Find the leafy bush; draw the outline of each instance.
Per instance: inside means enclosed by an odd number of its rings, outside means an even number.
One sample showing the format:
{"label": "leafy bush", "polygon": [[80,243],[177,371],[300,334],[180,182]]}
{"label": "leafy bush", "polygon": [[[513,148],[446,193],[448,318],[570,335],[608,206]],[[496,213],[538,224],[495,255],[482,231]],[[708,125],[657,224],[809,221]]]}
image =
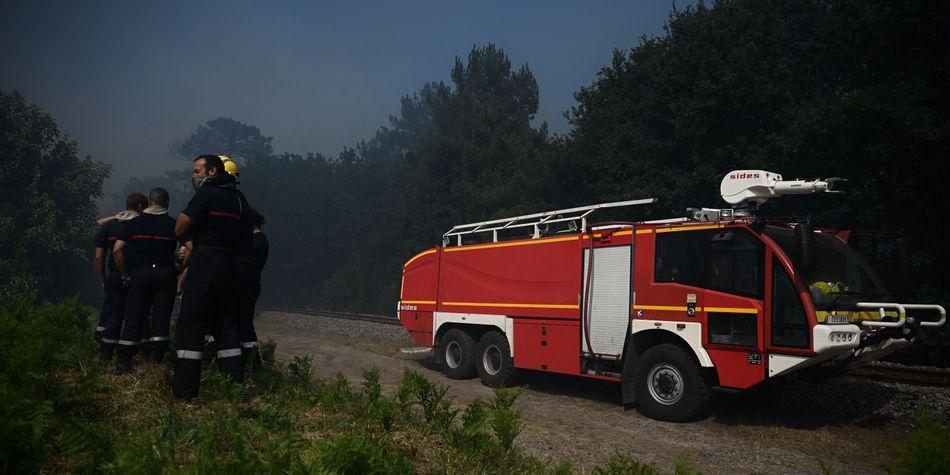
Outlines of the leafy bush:
{"label": "leafy bush", "polygon": [[56,450],[73,457],[91,453],[94,460],[102,460],[101,450],[109,443],[84,423],[80,417],[96,411],[86,391],[95,386],[95,375],[78,375],[70,385],[57,377],[65,369],[79,366],[88,354],[90,347],[87,335],[91,333],[87,320],[88,310],[73,299],[56,304],[38,303],[35,294],[29,293],[17,296],[6,294],[0,299],[0,427],[4,428],[0,433],[0,468],[4,473],[36,472],[50,451]]}
{"label": "leafy bush", "polygon": [[325,378],[315,374],[311,358],[296,358],[286,365],[274,359],[274,343],[262,345],[263,366],[249,373],[246,384],[236,384],[212,368],[203,373],[201,395],[190,402],[175,401],[168,388],[167,378],[171,365],[138,365],[136,373],[115,378],[97,362],[89,321],[94,312],[71,299],[57,304],[38,303],[32,295],[0,298],[0,434],[0,468],[5,474],[68,471],[142,474],[187,472],[350,473],[470,472],[499,473],[571,472],[567,462],[554,466],[526,453],[514,444],[522,426],[521,415],[515,404],[520,392],[499,388],[491,400],[476,399],[466,406],[458,406],[447,395],[448,388],[425,377],[422,373],[407,369],[396,390],[389,394],[383,391],[378,370],[365,371],[363,385],[355,387],[341,375]]}
{"label": "leafy bush", "polygon": [[907,439],[896,446],[894,450],[894,454],[898,462],[887,466],[888,472],[898,474],[943,474],[950,473],[950,427],[945,420],[939,420],[929,413],[922,412],[917,415],[918,427]]}
{"label": "leafy bush", "polygon": [[661,473],[652,465],[639,462],[625,455],[617,453],[612,453],[608,458],[605,466],[598,466],[592,471],[596,475],[658,475]]}
{"label": "leafy bush", "polygon": [[320,467],[330,473],[351,474],[389,474],[412,473],[413,467],[409,460],[399,454],[394,454],[388,451],[377,442],[369,437],[360,435],[354,436],[338,436],[323,442],[318,446],[316,459]]}

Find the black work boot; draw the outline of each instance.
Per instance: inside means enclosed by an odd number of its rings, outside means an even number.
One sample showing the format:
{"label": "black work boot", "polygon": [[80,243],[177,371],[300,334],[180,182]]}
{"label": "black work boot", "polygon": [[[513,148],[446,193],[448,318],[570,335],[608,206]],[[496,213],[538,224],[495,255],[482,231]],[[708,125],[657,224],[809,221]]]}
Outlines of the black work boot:
{"label": "black work boot", "polygon": [[206,335],[204,340],[206,341],[203,353],[202,366],[201,364],[202,370],[208,369],[213,361],[216,357],[217,351],[217,345],[214,339]]}
{"label": "black work boot", "polygon": [[148,355],[146,362],[154,364],[159,364],[159,365],[163,362],[164,358],[165,350],[151,350]]}
{"label": "black work boot", "polygon": [[255,347],[256,348],[251,348],[245,349],[242,355],[246,366],[246,361],[250,361],[251,366],[251,370],[254,372],[260,371],[262,367],[261,357],[260,356],[259,349]]}
{"label": "black work boot", "polygon": [[113,358],[114,349],[110,348],[102,347],[100,350],[100,363],[107,363]]}
{"label": "black work boot", "polygon": [[116,367],[112,374],[117,375],[124,375],[133,372],[132,361],[132,354],[121,352],[119,352],[116,359]]}

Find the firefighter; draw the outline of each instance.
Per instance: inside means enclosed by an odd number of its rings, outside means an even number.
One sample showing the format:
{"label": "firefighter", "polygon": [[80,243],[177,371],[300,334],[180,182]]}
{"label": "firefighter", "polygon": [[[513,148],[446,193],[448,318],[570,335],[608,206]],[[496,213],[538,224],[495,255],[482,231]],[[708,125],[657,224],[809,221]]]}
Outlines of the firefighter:
{"label": "firefighter", "polygon": [[252,236],[252,248],[250,253],[237,256],[236,261],[237,273],[240,289],[240,303],[238,313],[239,327],[244,360],[251,360],[254,367],[258,367],[260,363],[258,341],[253,322],[255,311],[256,303],[261,291],[261,274],[267,260],[269,248],[267,237],[261,229],[265,221],[264,216],[251,208],[250,219],[253,227]]}
{"label": "firefighter", "polygon": [[126,209],[116,214],[114,218],[109,220],[100,226],[95,238],[96,251],[95,256],[95,267],[100,285],[104,289],[105,294],[99,323],[96,330],[100,340],[100,358],[103,363],[111,360],[116,345],[118,340],[126,302],[127,287],[122,279],[113,254],[112,249],[119,234],[129,221],[138,216],[140,212],[144,210],[147,204],[147,199],[142,193],[131,193],[126,200]]}
{"label": "firefighter", "polygon": [[[145,352],[147,361],[160,364],[168,347],[170,319],[174,304],[177,284],[177,275],[174,263],[176,252],[175,220],[168,215],[169,193],[163,188],[155,188],[150,191],[148,201],[149,205],[140,216],[130,221],[117,239],[113,250],[118,268],[129,285],[122,331],[118,343],[118,353],[115,374],[126,374],[132,371],[132,357],[142,342],[146,343]],[[148,339],[141,339],[145,325],[149,328]]]}
{"label": "firefighter", "polygon": [[176,344],[177,356],[172,387],[175,398],[188,399],[198,394],[201,368],[204,330],[211,321],[217,349],[216,358],[221,372],[238,382],[243,381],[243,371],[240,341],[236,317],[237,289],[234,283],[234,255],[250,247],[251,239],[250,223],[247,218],[249,206],[243,194],[234,187],[234,177],[227,173],[220,157],[216,155],[201,155],[194,160],[192,182],[196,192],[176,222],[175,231],[178,236],[191,235],[194,250],[189,255],[188,274],[184,281],[180,313],[176,331]]}
{"label": "firefighter", "polygon": [[[205,344],[203,359],[203,368],[210,366],[217,353],[217,346],[213,334],[213,327],[214,325],[212,321],[208,321],[205,330],[204,340]],[[224,165],[224,170],[234,178],[234,185],[240,184],[240,172],[238,164],[225,155],[218,155]],[[237,278],[240,276],[234,276]]]}

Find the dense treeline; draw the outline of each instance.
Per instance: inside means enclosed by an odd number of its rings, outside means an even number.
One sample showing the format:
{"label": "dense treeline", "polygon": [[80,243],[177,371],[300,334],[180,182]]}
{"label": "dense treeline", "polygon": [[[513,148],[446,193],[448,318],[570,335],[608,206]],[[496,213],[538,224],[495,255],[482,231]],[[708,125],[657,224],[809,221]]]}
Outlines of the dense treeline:
{"label": "dense treeline", "polygon": [[87,157],[79,158],[77,143],[61,134],[53,118],[34,104],[29,104],[19,92],[0,91],[0,294],[22,294],[35,288],[48,297],[67,296],[94,286],[95,279],[82,280],[75,277],[88,274],[88,250],[96,208],[92,199],[102,195],[102,185],[110,170],[110,166]]}

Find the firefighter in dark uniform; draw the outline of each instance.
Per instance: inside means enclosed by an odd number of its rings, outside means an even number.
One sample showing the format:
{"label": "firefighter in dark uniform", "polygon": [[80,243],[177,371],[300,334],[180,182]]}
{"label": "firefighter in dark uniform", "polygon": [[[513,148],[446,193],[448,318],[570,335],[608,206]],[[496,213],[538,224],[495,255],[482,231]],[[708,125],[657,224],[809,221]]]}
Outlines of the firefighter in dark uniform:
{"label": "firefighter in dark uniform", "polygon": [[251,360],[254,367],[258,367],[260,363],[258,348],[258,341],[253,322],[256,304],[261,291],[261,274],[267,260],[269,249],[268,241],[261,228],[264,223],[264,216],[251,208],[250,219],[253,227],[252,234],[252,248],[250,253],[238,255],[236,259],[237,278],[240,291],[238,317],[244,360]]}
{"label": "firefighter in dark uniform", "polygon": [[106,362],[112,358],[119,337],[126,301],[127,288],[116,265],[112,250],[115,242],[120,232],[130,220],[138,216],[147,204],[147,199],[142,193],[131,193],[126,200],[126,209],[100,225],[94,241],[96,247],[95,260],[95,267],[100,285],[105,293],[99,324],[96,328],[101,347],[100,356],[101,361]]}
{"label": "firefighter in dark uniform", "polygon": [[175,230],[178,236],[192,236],[193,250],[189,257],[188,274],[184,281],[180,313],[176,329],[176,348],[177,356],[172,387],[175,397],[187,399],[197,395],[200,378],[204,332],[207,322],[213,322],[218,370],[236,381],[243,381],[242,354],[236,314],[237,290],[234,284],[235,255],[246,251],[251,246],[251,230],[248,215],[249,206],[243,194],[234,187],[234,178],[225,171],[221,158],[216,155],[201,155],[194,160],[192,181],[196,192],[177,221]]}
{"label": "firefighter in dark uniform", "polygon": [[[214,322],[208,320],[205,330],[204,341],[205,343],[203,361],[203,367],[209,367],[217,354],[217,346],[215,342],[213,334],[214,326]],[[218,155],[224,166],[224,170],[234,178],[234,186],[240,184],[240,169],[236,162],[232,160],[226,155]],[[242,256],[236,256],[236,263],[240,258]],[[240,281],[235,282],[240,286]]]}
{"label": "firefighter in dark uniform", "polygon": [[[114,252],[118,266],[129,286],[122,332],[118,342],[118,354],[115,374],[126,374],[132,371],[132,357],[141,343],[145,343],[146,360],[160,364],[168,347],[170,321],[175,299],[177,284],[177,273],[174,265],[177,243],[175,232],[176,220],[168,216],[169,194],[164,188],[154,188],[149,195],[149,205],[141,215],[128,223],[115,243]],[[146,325],[149,330],[147,339],[141,339]]]}

